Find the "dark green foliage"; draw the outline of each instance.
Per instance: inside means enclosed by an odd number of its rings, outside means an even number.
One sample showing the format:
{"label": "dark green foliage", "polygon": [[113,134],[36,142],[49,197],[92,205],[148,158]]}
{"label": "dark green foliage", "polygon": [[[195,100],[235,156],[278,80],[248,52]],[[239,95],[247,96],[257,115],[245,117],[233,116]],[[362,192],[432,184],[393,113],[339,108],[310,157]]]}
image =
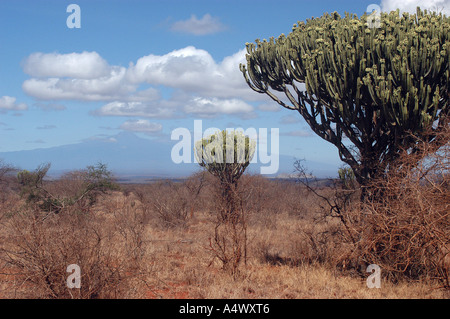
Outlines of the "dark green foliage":
{"label": "dark green foliage", "polygon": [[17,178],[19,183],[21,187],[21,196],[26,196],[27,203],[36,202],[41,200],[45,195],[42,187],[44,178],[47,174],[51,164],[46,163],[39,166],[34,172],[30,172],[27,170],[23,170],[17,173]]}
{"label": "dark green foliage", "polygon": [[85,171],[81,171],[81,175],[83,182],[83,186],[81,190],[80,196],[89,196],[91,202],[95,202],[95,198],[99,193],[103,193],[109,190],[118,190],[119,188],[118,184],[115,183],[114,178],[112,172],[108,170],[106,164],[100,163],[94,166],[88,166]]}
{"label": "dark green foliage", "polygon": [[338,172],[339,178],[344,188],[349,189],[350,189],[354,188],[356,180],[355,176],[352,169],[349,167],[343,167],[338,170]]}

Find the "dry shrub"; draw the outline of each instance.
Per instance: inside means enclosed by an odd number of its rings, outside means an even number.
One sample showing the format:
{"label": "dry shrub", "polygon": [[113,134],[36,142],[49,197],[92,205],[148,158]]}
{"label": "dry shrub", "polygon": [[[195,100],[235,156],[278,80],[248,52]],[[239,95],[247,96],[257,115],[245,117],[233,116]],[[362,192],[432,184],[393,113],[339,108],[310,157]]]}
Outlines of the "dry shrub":
{"label": "dry shrub", "polygon": [[12,165],[4,163],[0,158],[0,222],[4,216],[8,216],[12,212],[19,211],[23,203],[20,201],[20,197],[18,193],[19,186],[17,182],[17,178],[13,174],[17,171]]}
{"label": "dry shrub", "polygon": [[[450,214],[450,191],[449,187],[450,175],[450,147],[448,143],[438,150],[432,149],[428,143],[419,140],[421,154],[409,154],[405,151],[391,169],[389,174],[382,180],[375,181],[372,187],[379,192],[376,200],[368,201],[363,208],[359,233],[361,239],[359,243],[360,254],[364,261],[371,264],[377,264],[395,280],[402,278],[416,279],[438,279],[445,287],[449,287]],[[450,131],[447,127],[437,138],[450,140]]]}
{"label": "dry shrub", "polygon": [[220,222],[216,223],[214,231],[214,237],[210,239],[210,243],[209,247],[212,254],[213,258],[210,264],[217,258],[221,262],[222,270],[229,272],[235,276],[239,274],[239,267],[243,261],[246,263],[247,247],[247,226],[241,216],[240,220],[228,223]]}
{"label": "dry shrub", "polygon": [[64,175],[56,181],[48,181],[46,176],[51,164],[40,164],[37,169],[32,172],[25,170],[20,171],[17,175],[17,179],[21,189],[20,194],[27,202],[32,209],[37,210],[51,214],[74,210],[87,213],[93,206],[99,197],[111,190],[119,189],[119,187],[115,182],[112,172],[108,171],[105,164],[99,163],[95,166],[87,166],[86,169],[70,172]]}
{"label": "dry shrub", "polygon": [[151,203],[154,211],[158,216],[162,225],[169,228],[172,227],[184,227],[186,226],[190,211],[189,202],[189,195],[187,189],[180,184],[169,181],[165,181],[163,182],[159,182],[154,185]]}
{"label": "dry shrub", "polygon": [[55,180],[45,181],[43,186],[48,194],[50,194],[51,198],[59,203],[61,208],[55,212],[61,211],[63,212],[68,210],[73,212],[73,210],[86,213],[90,212],[95,201],[93,197],[85,196],[80,198],[86,188],[86,184],[84,180],[84,171],[73,171],[65,174]]}
{"label": "dry shrub", "polygon": [[315,207],[314,199],[303,185],[298,184],[295,180],[283,180],[269,179],[259,175],[252,175],[246,174],[241,177],[238,189],[243,208],[246,212],[248,219],[249,226],[255,226],[273,229],[276,227],[275,221],[275,217],[285,213],[297,218],[303,219],[312,214]]}
{"label": "dry shrub", "polygon": [[[265,219],[272,221],[272,228],[276,229],[280,227],[274,218],[280,211],[290,213],[290,217],[298,217],[296,234],[290,237],[290,247],[281,251],[270,239],[262,239],[254,246],[261,261],[270,263],[295,265],[319,263],[330,268],[367,277],[366,268],[369,264],[377,264],[383,269],[383,275],[394,281],[403,280],[439,280],[444,287],[449,287],[450,247],[450,239],[449,144],[437,150],[425,141],[417,141],[421,151],[411,154],[405,151],[396,162],[391,163],[389,172],[384,178],[372,182],[371,191],[377,194],[365,202],[361,202],[361,190],[357,187],[353,188],[338,181],[334,184],[323,185],[301,177],[309,176],[298,161],[294,169],[300,174],[299,185],[287,183],[275,183],[266,179],[247,177],[246,187],[249,198],[247,205],[252,213],[253,226],[267,226]],[[440,133],[437,138],[450,140],[449,129]]]}
{"label": "dry shrub", "polygon": [[145,184],[136,184],[122,185],[122,191],[126,196],[131,195],[135,197],[135,202],[139,202],[145,208],[147,221],[151,221],[157,226],[163,229],[176,228],[187,228],[189,220],[194,217],[197,212],[209,211],[214,204],[213,200],[209,195],[212,178],[205,172],[198,172],[185,179],[180,181],[170,180],[161,180]]}
{"label": "dry shrub", "polygon": [[209,243],[208,250],[212,256],[211,265],[216,259],[220,261],[223,270],[232,274],[237,278],[239,271],[239,267],[243,260],[246,264],[247,248],[247,218],[244,206],[246,191],[241,191],[236,183],[221,181],[218,178],[212,181],[208,188],[208,192],[210,199],[214,204],[211,208],[211,212],[214,216],[215,220],[214,225],[214,232],[209,239]]}
{"label": "dry shrub", "polygon": [[22,201],[20,196],[15,192],[12,191],[8,189],[4,189],[6,190],[0,190],[0,222],[3,218],[7,218],[7,217],[20,211],[25,205],[24,201]]}
{"label": "dry shrub", "polygon": [[271,214],[275,215],[283,210],[279,205],[281,201],[279,196],[283,194],[282,192],[278,192],[278,187],[277,183],[269,180],[260,175],[254,175],[244,174],[239,181],[238,189],[239,195],[243,202],[244,206],[249,213],[253,213],[258,216],[258,220],[262,215]]}
{"label": "dry shrub", "polygon": [[[14,274],[10,279],[8,294],[16,298],[124,298],[136,291],[131,283],[145,272],[142,266],[143,244],[135,239],[142,238],[143,229],[139,227],[140,221],[128,215],[126,224],[122,215],[88,214],[73,212],[47,215],[44,219],[41,214],[31,211],[16,214],[3,221],[1,231],[4,237],[0,247],[0,260],[2,264],[2,273]],[[67,288],[67,279],[69,275],[67,268],[71,263],[79,266],[81,270],[81,288]]]}
{"label": "dry shrub", "polygon": [[146,229],[149,224],[148,215],[148,208],[140,202],[136,196],[132,194],[125,195],[119,192],[115,192],[112,196],[105,197],[98,209],[102,210],[106,222],[110,225],[111,231],[115,233],[115,238],[121,245],[117,246],[117,253],[125,260],[127,260],[128,266],[138,271],[142,271],[141,267],[144,259],[148,241],[146,234]]}
{"label": "dry shrub", "polygon": [[158,225],[164,228],[186,228],[189,220],[193,215],[198,206],[197,201],[201,188],[203,187],[201,183],[197,184],[191,180],[182,182],[178,182],[167,180],[163,180],[147,185],[143,185],[134,191],[139,199],[146,207],[148,212],[152,214],[151,218],[156,219]]}
{"label": "dry shrub", "polygon": [[[243,208],[248,216],[248,225],[252,232],[248,237],[250,249],[249,255],[254,255],[260,262],[272,264],[280,264],[294,266],[309,264],[323,264],[333,269],[340,262],[346,258],[346,253],[352,248],[343,242],[350,241],[348,233],[340,223],[341,218],[348,218],[344,209],[338,210],[338,208],[349,206],[350,197],[356,192],[342,189],[340,186],[332,187],[318,183],[312,185],[301,183],[298,179],[284,180],[268,179],[261,176],[243,175],[239,187],[239,195],[242,201]],[[290,229],[287,233],[286,226]]]}
{"label": "dry shrub", "polygon": [[332,219],[328,219],[321,222],[312,222],[303,224],[299,227],[298,236],[294,242],[293,248],[297,251],[296,260],[297,264],[321,264],[330,268],[333,269],[340,263],[342,258],[347,252],[349,247],[345,243],[342,225],[336,220]]}

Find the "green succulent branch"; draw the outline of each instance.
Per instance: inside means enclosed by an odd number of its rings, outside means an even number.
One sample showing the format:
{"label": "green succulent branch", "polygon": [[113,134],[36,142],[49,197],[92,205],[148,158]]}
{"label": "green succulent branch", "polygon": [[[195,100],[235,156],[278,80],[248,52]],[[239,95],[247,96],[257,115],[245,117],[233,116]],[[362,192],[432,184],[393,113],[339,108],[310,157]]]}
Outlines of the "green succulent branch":
{"label": "green succulent branch", "polygon": [[238,131],[228,132],[224,130],[196,142],[195,149],[195,156],[198,163],[213,175],[219,178],[221,182],[232,184],[236,183],[250,163],[253,157],[256,145],[255,141],[251,140],[249,137]]}
{"label": "green succulent branch", "polygon": [[[236,204],[235,193],[239,179],[245,171],[253,157],[256,146],[256,142],[238,131],[229,132],[224,130],[196,142],[195,147],[195,156],[198,163],[219,180],[221,192],[221,198],[223,202],[223,209],[221,212],[221,218],[229,221],[231,217],[237,217],[234,213]],[[231,220],[237,221],[237,218],[232,218]]]}
{"label": "green succulent branch", "polygon": [[[240,69],[250,88],[257,92],[266,94],[285,108],[298,111],[315,133],[338,148],[340,158],[352,168],[359,183],[364,184],[376,175],[385,172],[392,160],[396,158],[401,149],[414,149],[415,140],[412,136],[423,136],[432,128],[436,133],[448,124],[449,102],[450,19],[444,15],[418,10],[416,14],[393,12],[380,14],[380,23],[378,28],[369,27],[370,16],[366,14],[359,18],[355,15],[347,14],[342,18],[337,12],[295,24],[290,34],[254,43],[247,43],[246,65],[241,64]],[[430,142],[434,142],[434,134],[425,136]]]}

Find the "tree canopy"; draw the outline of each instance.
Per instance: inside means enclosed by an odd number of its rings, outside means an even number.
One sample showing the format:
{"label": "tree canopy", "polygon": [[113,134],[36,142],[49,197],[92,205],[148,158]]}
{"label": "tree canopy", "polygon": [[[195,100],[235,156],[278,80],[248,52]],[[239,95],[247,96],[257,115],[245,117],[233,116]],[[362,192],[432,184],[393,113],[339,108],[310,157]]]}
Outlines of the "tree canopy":
{"label": "tree canopy", "polygon": [[422,11],[418,8],[416,14],[393,12],[380,14],[379,24],[373,25],[373,16],[365,14],[360,17],[350,13],[342,17],[336,12],[295,24],[290,34],[247,44],[246,65],[241,64],[240,68],[249,86],[257,92],[266,94],[285,108],[298,111],[315,133],[338,148],[340,158],[352,168],[359,183],[364,184],[373,177],[385,173],[389,166],[402,150],[409,149],[413,152],[418,137],[440,146],[442,141],[434,138],[434,133],[448,125],[449,101],[450,19],[444,15],[433,12]]}
{"label": "tree canopy", "polygon": [[255,151],[256,143],[251,139],[239,131],[234,131],[230,132],[223,130],[196,142],[195,147],[195,156],[198,163],[219,179],[222,183],[231,185],[236,183],[252,160]]}

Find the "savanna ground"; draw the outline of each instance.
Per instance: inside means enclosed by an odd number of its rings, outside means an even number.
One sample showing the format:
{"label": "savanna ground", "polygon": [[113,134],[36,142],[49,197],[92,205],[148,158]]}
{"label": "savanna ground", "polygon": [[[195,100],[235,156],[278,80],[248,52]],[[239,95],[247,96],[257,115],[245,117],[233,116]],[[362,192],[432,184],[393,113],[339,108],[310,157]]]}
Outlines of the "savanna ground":
{"label": "savanna ground", "polygon": [[[245,216],[244,236],[239,244],[243,249],[237,270],[232,272],[224,270],[213,243],[217,221],[217,199],[214,188],[216,181],[206,172],[200,172],[181,182],[162,181],[146,184],[121,184],[118,189],[99,192],[92,201],[68,202],[58,213],[50,212],[42,202],[30,202],[21,193],[15,176],[3,176],[0,207],[0,298],[238,298],[248,299],[259,298],[449,298],[449,291],[437,271],[422,271],[437,265],[446,255],[439,257],[431,266],[420,260],[411,262],[408,276],[396,275],[395,265],[403,265],[402,261],[390,262],[383,258],[394,252],[385,250],[381,263],[381,288],[368,288],[366,267],[371,253],[361,248],[382,240],[383,236],[368,235],[361,229],[370,229],[369,224],[362,225],[354,213],[363,209],[357,205],[358,194],[340,187],[328,186],[314,186],[313,191],[301,183],[271,180],[258,176],[242,175],[239,186],[240,210]],[[67,198],[82,187],[75,175],[44,183],[45,190],[55,198]],[[448,230],[448,184],[438,201],[441,206],[432,212],[439,212],[444,231]],[[81,267],[81,288],[67,289],[68,267],[72,263]],[[357,246],[350,240],[351,234],[359,237]],[[420,250],[414,246],[407,247],[416,256]],[[433,223],[434,215],[419,222]],[[343,211],[333,210],[333,203],[338,203]],[[444,233],[438,240],[448,240],[448,232]]]}

